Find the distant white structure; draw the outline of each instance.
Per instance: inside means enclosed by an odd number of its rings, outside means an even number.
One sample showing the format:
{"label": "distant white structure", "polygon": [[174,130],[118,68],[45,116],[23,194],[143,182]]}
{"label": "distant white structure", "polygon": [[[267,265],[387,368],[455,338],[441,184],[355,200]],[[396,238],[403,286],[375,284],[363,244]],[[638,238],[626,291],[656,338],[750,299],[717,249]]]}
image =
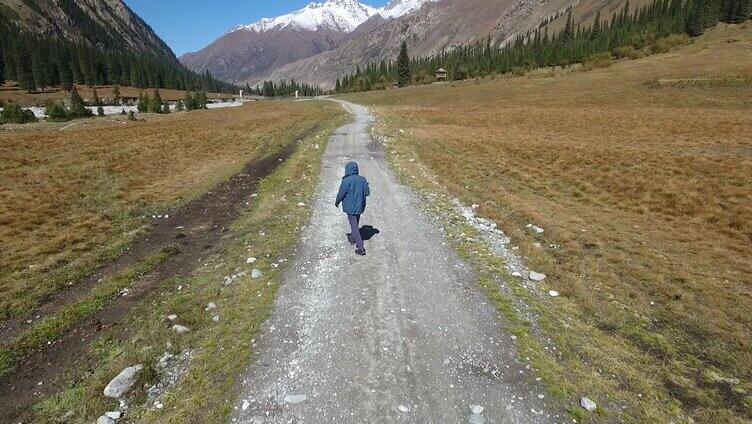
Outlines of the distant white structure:
{"label": "distant white structure", "polygon": [[295,93],[295,98],[298,99],[299,95],[299,90],[296,90]]}
{"label": "distant white structure", "polygon": [[240,90],[239,91],[239,97],[242,101],[243,97],[243,93],[244,93],[242,89]]}

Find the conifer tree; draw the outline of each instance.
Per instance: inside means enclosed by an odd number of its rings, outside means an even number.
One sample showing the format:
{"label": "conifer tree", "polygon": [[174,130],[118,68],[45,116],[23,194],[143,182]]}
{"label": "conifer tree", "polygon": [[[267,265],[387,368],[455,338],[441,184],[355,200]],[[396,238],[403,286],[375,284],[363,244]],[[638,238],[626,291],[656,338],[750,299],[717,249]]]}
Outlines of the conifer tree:
{"label": "conifer tree", "polygon": [[158,90],[154,90],[154,96],[149,103],[148,111],[152,113],[162,113],[163,111],[163,102],[160,94]]}
{"label": "conifer tree", "polygon": [[112,96],[113,96],[112,100],[115,105],[120,105],[121,103],[121,95],[118,84],[113,85]]}
{"label": "conifer tree", "polygon": [[186,92],[184,99],[184,105],[186,109],[186,110],[191,111],[196,109],[194,97],[191,92]]}
{"label": "conifer tree", "polygon": [[144,113],[148,112],[150,107],[151,101],[151,100],[148,94],[142,92],[139,97],[137,108],[139,112]]}
{"label": "conifer tree", "polygon": [[2,45],[0,42],[0,85],[3,85],[5,82],[5,70],[4,55],[2,50]]}
{"label": "conifer tree", "polygon": [[100,99],[96,90],[97,89],[93,89],[92,102],[92,106],[102,106],[102,103]]}
{"label": "conifer tree", "polygon": [[70,98],[70,102],[69,117],[72,118],[83,117],[87,117],[92,115],[92,113],[89,109],[85,107],[83,100],[79,94],[75,87],[71,91]]}
{"label": "conifer tree", "polygon": [[16,67],[16,75],[20,88],[31,92],[36,88],[27,52],[20,41],[16,45],[14,51],[14,56]]}
{"label": "conifer tree", "polygon": [[562,37],[563,41],[568,42],[573,38],[574,26],[571,6],[568,10],[567,20],[565,26],[563,30]]}
{"label": "conifer tree", "polygon": [[411,77],[410,63],[410,59],[408,53],[407,46],[405,41],[403,41],[400,48],[400,52],[397,61],[397,82],[400,87],[406,86],[410,83]]}

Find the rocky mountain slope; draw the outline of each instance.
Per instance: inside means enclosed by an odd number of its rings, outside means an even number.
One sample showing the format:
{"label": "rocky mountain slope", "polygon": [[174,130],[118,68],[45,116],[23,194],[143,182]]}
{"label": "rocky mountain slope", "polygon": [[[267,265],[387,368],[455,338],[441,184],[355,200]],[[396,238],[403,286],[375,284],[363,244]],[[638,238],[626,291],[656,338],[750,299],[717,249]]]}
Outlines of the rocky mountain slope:
{"label": "rocky mountain slope", "polygon": [[[237,27],[200,52],[182,57],[181,62],[198,71],[209,69],[215,76],[228,81],[255,84],[264,81],[291,80],[333,89],[335,80],[372,62],[395,60],[402,41],[407,42],[411,56],[425,56],[470,43],[488,40],[496,44],[505,44],[519,35],[537,29],[544,20],[551,21],[548,27],[552,32],[560,29],[568,8],[572,8],[576,24],[587,24],[600,10],[605,20],[625,4],[626,0],[393,0],[384,7],[376,9],[353,0],[330,0],[325,3],[314,3],[296,12],[276,18],[263,19],[253,24]],[[648,0],[632,0],[633,7],[643,4]]]}
{"label": "rocky mountain slope", "polygon": [[23,30],[33,32],[45,37],[57,37],[79,43],[84,43],[119,50],[144,51],[168,56],[176,61],[174,53],[154,32],[151,27],[136,14],[121,0],[0,0],[0,14]]}

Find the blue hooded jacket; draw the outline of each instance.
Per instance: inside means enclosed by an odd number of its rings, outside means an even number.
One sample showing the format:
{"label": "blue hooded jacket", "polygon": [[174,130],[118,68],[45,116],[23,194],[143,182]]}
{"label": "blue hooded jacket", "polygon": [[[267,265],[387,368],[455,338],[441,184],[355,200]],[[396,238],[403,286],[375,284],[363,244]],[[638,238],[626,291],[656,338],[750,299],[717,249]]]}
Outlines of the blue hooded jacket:
{"label": "blue hooded jacket", "polygon": [[370,189],[366,178],[359,175],[358,164],[355,162],[349,162],[345,168],[345,175],[342,180],[335,204],[337,207],[342,203],[344,212],[350,215],[359,215],[364,212],[366,205],[366,197],[370,195]]}

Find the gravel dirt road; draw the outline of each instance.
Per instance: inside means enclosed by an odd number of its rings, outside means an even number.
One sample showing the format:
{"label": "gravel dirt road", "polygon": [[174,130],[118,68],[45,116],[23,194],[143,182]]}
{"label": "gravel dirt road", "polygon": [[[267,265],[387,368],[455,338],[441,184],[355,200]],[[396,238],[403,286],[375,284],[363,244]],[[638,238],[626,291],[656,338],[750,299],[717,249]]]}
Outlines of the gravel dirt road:
{"label": "gravel dirt road", "polygon": [[[342,102],[355,120],[339,129],[330,140],[323,159],[322,179],[309,226],[304,230],[295,260],[284,274],[274,313],[253,345],[256,355],[243,376],[240,396],[234,408],[232,422],[249,423],[545,423],[566,421],[549,398],[534,372],[517,359],[514,340],[505,330],[496,310],[475,287],[473,274],[450,247],[437,223],[418,208],[418,200],[410,189],[398,182],[388,165],[380,145],[370,140],[367,132],[374,119],[365,107]],[[362,220],[368,257],[357,257],[345,237],[348,227],[345,215],[333,205],[346,162],[357,160],[362,174],[369,179],[372,194]]]}

